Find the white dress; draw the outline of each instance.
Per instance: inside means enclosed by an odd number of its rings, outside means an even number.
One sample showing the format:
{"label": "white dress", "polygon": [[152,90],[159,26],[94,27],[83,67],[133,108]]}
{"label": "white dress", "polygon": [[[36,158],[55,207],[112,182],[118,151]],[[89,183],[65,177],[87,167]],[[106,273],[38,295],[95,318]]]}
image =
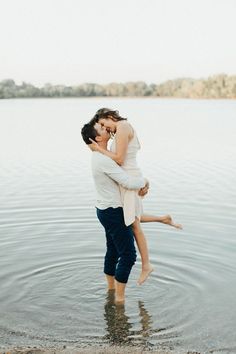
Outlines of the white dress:
{"label": "white dress", "polygon": [[[138,190],[128,190],[120,186],[121,198],[123,206],[124,214],[124,221],[127,226],[131,224],[135,221],[135,217],[140,218],[143,212],[142,203],[142,198],[138,194]],[[125,160],[121,167],[130,175],[137,176],[142,176],[141,170],[139,168],[137,164],[136,157],[138,151],[141,147],[135,131],[133,130],[134,134],[128,145]],[[116,137],[114,137],[110,148],[112,152],[116,152]]]}

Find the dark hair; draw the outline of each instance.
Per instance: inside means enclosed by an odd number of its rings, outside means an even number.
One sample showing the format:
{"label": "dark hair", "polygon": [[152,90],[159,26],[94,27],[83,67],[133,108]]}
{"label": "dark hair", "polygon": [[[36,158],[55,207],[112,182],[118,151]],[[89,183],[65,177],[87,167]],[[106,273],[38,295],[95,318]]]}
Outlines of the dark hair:
{"label": "dark hair", "polygon": [[90,122],[95,121],[93,122],[97,122],[102,118],[107,119],[111,117],[112,120],[116,122],[119,121],[123,120],[127,120],[127,118],[125,118],[121,117],[118,110],[112,110],[108,108],[102,108],[98,110],[95,115],[91,120]]}
{"label": "dark hair", "polygon": [[89,123],[84,125],[81,130],[81,134],[83,139],[86,144],[91,144],[92,142],[88,139],[90,138],[94,140],[96,140],[96,137],[100,135],[98,134],[97,130],[94,127],[95,121],[93,125],[90,120],[90,122]]}

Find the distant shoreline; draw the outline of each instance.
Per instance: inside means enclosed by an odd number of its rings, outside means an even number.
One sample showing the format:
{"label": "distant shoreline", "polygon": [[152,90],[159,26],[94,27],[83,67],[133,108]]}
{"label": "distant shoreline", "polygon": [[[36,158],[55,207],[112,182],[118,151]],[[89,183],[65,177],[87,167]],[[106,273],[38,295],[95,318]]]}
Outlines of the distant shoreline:
{"label": "distant shoreline", "polygon": [[29,83],[22,82],[22,85],[17,85],[13,79],[7,79],[0,82],[0,99],[23,98],[123,98],[170,98],[199,99],[236,99],[236,75],[230,76],[223,74],[212,76],[206,79],[181,78],[173,80],[169,80],[160,84],[147,84],[141,81],[121,83],[111,83],[104,85],[93,83],[88,83],[72,86],[46,84],[42,87],[37,87]]}

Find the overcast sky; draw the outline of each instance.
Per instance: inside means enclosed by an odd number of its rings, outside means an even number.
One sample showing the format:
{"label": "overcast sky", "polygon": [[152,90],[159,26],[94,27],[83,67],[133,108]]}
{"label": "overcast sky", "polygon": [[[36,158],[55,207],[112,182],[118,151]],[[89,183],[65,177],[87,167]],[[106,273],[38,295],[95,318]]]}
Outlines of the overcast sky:
{"label": "overcast sky", "polygon": [[77,84],[88,82],[107,83],[111,82],[142,81],[157,83],[170,79],[181,77],[205,77],[219,73],[236,74],[236,0],[100,0],[0,0],[0,80],[7,78],[12,78],[18,83],[24,81],[39,85],[49,82],[56,84]]}

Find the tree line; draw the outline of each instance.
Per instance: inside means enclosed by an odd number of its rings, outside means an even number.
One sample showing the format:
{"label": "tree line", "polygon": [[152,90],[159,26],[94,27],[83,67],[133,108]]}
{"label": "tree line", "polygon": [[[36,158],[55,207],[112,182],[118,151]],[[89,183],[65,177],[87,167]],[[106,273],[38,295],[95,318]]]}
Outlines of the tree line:
{"label": "tree line", "polygon": [[111,83],[104,85],[93,83],[85,83],[80,85],[72,86],[46,84],[40,88],[25,82],[18,86],[13,79],[7,79],[0,82],[0,99],[19,98],[54,97],[144,97],[148,96],[153,97],[166,97],[189,98],[236,98],[236,75],[232,76],[221,74],[204,79],[181,78],[173,80],[169,80],[160,84],[147,84],[141,81],[136,82],[116,83]]}

